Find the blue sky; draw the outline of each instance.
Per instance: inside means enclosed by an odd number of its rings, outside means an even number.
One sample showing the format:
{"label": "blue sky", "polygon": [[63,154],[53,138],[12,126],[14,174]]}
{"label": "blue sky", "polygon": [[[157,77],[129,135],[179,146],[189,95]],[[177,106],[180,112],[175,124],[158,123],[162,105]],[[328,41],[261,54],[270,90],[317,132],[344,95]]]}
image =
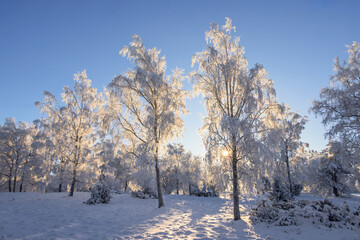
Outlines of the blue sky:
{"label": "blue sky", "polygon": [[[312,100],[318,98],[320,89],[328,85],[329,78],[332,74],[333,60],[337,55],[343,60],[347,58],[345,45],[360,40],[360,1],[189,1],[15,1],[1,0],[0,5],[0,123],[3,123],[6,117],[15,117],[17,121],[32,121],[40,116],[33,103],[43,99],[42,90],[47,90],[59,96],[64,85],[73,86],[73,74],[85,68],[94,86],[101,90],[118,74],[123,73],[131,66],[126,59],[118,55],[118,51],[130,42],[132,34],[139,34],[147,48],[158,47],[166,57],[169,72],[177,66],[184,69],[186,73],[191,71],[191,58],[195,52],[203,50],[205,46],[204,34],[209,28],[210,21],[223,25],[226,17],[230,17],[237,29],[236,35],[241,37],[240,44],[245,47],[246,54],[250,67],[257,63],[263,64],[274,82],[279,101],[284,102],[303,115],[308,115],[310,120],[302,136],[303,141],[310,143],[310,147],[319,151],[327,144],[323,137],[324,131],[321,121],[308,112]],[[203,153],[197,130],[201,125],[201,117],[204,113],[200,97],[187,102],[191,113],[185,117],[186,132],[182,141],[187,149],[197,154]],[[191,85],[186,83],[185,87],[191,90]]]}

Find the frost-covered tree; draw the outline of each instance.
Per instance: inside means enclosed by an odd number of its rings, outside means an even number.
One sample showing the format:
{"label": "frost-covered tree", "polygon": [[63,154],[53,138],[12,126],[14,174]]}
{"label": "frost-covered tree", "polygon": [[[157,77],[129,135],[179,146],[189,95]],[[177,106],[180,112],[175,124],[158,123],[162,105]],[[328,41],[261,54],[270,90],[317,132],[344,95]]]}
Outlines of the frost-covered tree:
{"label": "frost-covered tree", "polygon": [[304,186],[304,184],[307,191],[311,191],[310,188],[312,184],[310,179],[311,179],[310,175],[314,175],[315,170],[311,169],[310,168],[310,162],[311,162],[315,159],[319,159],[322,155],[316,151],[310,149],[308,144],[306,144],[302,143],[297,149],[291,160],[292,164],[292,181],[302,185]]}
{"label": "frost-covered tree", "polygon": [[278,125],[279,130],[281,159],[285,162],[288,181],[290,193],[293,193],[293,184],[291,176],[291,159],[295,156],[297,148],[301,145],[300,139],[300,135],[303,129],[306,122],[306,117],[303,117],[297,113],[291,112],[288,107],[284,106],[284,110],[282,114],[279,114],[279,118]]}
{"label": "frost-covered tree", "polygon": [[317,178],[314,185],[318,188],[319,192],[327,194],[330,192],[337,197],[344,195],[349,194],[350,190],[346,183],[346,179],[351,172],[346,168],[343,160],[344,154],[342,147],[340,142],[331,142],[327,151],[327,152],[319,161],[317,172]]}
{"label": "frost-covered tree", "polygon": [[159,57],[160,51],[154,48],[147,51],[139,36],[134,35],[130,46],[125,46],[120,52],[121,55],[126,56],[135,63],[135,68],[122,75],[115,77],[109,86],[111,93],[109,99],[110,111],[113,118],[119,126],[123,130],[129,145],[127,149],[135,158],[149,159],[153,159],[155,167],[156,180],[158,200],[158,208],[164,206],[162,195],[160,175],[160,162],[161,151],[166,142],[181,134],[184,125],[181,116],[186,113],[185,100],[188,94],[185,90],[182,90],[182,72],[178,69],[174,71],[171,77],[166,75],[166,62],[164,57]]}
{"label": "frost-covered tree", "polygon": [[32,144],[35,131],[34,127],[32,124],[21,122],[16,123],[14,118],[7,118],[3,126],[0,126],[0,168],[1,180],[6,180],[9,192],[13,191],[14,192],[18,189],[20,192],[23,191],[24,182],[34,161]]}
{"label": "frost-covered tree", "polygon": [[360,107],[359,103],[360,95],[360,54],[359,45],[356,41],[351,45],[347,45],[348,49],[347,51],[349,55],[347,61],[341,64],[339,58],[335,59],[334,69],[337,73],[330,78],[330,86],[322,89],[320,95],[320,99],[313,102],[312,110],[317,115],[322,117],[322,122],[327,128],[326,136],[331,140],[335,139],[342,142],[344,146],[347,146],[348,151],[352,153],[351,162],[352,168],[359,173],[357,169],[360,164],[359,158],[360,154]]}
{"label": "frost-covered tree", "polygon": [[198,63],[198,70],[192,74],[195,84],[195,91],[201,92],[204,97],[207,113],[203,126],[205,139],[208,149],[212,145],[220,146],[230,154],[226,159],[230,158],[231,160],[234,206],[234,220],[240,219],[239,202],[239,188],[238,184],[239,172],[246,162],[250,161],[254,152],[258,147],[258,140],[259,134],[267,129],[266,122],[270,115],[267,114],[272,107],[275,99],[275,91],[273,87],[273,82],[268,78],[265,70],[262,65],[256,64],[254,68],[249,69],[247,60],[244,56],[244,50],[239,44],[239,38],[232,39],[232,33],[236,28],[232,26],[230,18],[226,18],[226,24],[220,28],[217,24],[211,24],[211,28],[206,33],[207,48],[203,51],[195,54],[192,64]]}
{"label": "frost-covered tree", "polygon": [[185,154],[185,150],[183,145],[179,144],[168,144],[167,147],[167,154],[168,162],[170,159],[170,168],[172,173],[173,171],[173,177],[175,182],[176,190],[176,194],[179,195],[180,184],[185,180],[184,176],[183,171],[184,170],[182,165],[185,160],[184,158],[188,157],[190,156],[184,156]]}
{"label": "frost-covered tree", "polygon": [[178,195],[181,189],[183,193],[187,192],[190,194],[192,188],[197,188],[201,177],[201,163],[199,158],[191,154],[191,152],[186,152],[182,144],[176,143],[178,144],[167,144],[167,153],[163,156],[162,165],[163,175],[162,173],[163,184],[165,192],[170,193],[175,189]]}
{"label": "frost-covered tree", "polygon": [[230,191],[231,189],[228,184],[231,180],[231,160],[228,156],[228,151],[223,150],[222,146],[215,146],[207,145],[208,147],[207,152],[202,162],[202,180],[203,184],[206,188],[210,188],[216,192]]}
{"label": "frost-covered tree", "polygon": [[44,90],[45,97],[43,102],[37,102],[36,104],[44,115],[42,122],[43,126],[49,133],[51,144],[54,148],[55,152],[55,159],[51,158],[58,163],[60,173],[66,169],[70,168],[71,176],[71,184],[69,196],[73,196],[76,183],[82,175],[84,176],[91,170],[96,171],[101,164],[96,162],[92,155],[93,148],[97,138],[96,129],[100,120],[101,106],[105,103],[101,93],[97,93],[97,89],[91,86],[91,80],[87,78],[86,70],[74,75],[75,85],[73,89],[67,86],[64,87],[64,91],[61,96],[64,104],[63,106],[59,103],[54,95]]}
{"label": "frost-covered tree", "polygon": [[129,183],[131,179],[132,167],[134,165],[130,155],[129,157],[123,149],[124,144],[123,137],[122,133],[118,131],[119,129],[114,126],[110,126],[111,128],[107,131],[99,131],[100,137],[100,141],[96,144],[95,149],[95,157],[101,159],[102,164],[101,169],[102,173],[106,176],[106,179],[110,186],[114,190],[123,191],[127,191]]}
{"label": "frost-covered tree", "polygon": [[184,192],[187,185],[188,186],[188,190],[189,196],[191,193],[193,188],[197,189],[201,180],[202,173],[203,171],[201,163],[202,163],[202,160],[200,156],[192,155],[190,152],[186,155],[189,156],[185,158],[185,161],[183,161],[183,173],[184,179],[183,177],[183,182]]}
{"label": "frost-covered tree", "polygon": [[67,185],[71,178],[71,169],[70,171],[71,163],[69,157],[71,148],[71,140],[66,129],[66,123],[61,116],[61,107],[52,94],[45,92],[45,101],[49,104],[53,104],[54,109],[52,109],[53,113],[57,113],[44,118],[38,121],[39,126],[42,130],[42,144],[38,147],[39,155],[43,158],[43,162],[50,168],[51,174],[46,180],[47,184],[46,191],[55,191],[62,192]]}

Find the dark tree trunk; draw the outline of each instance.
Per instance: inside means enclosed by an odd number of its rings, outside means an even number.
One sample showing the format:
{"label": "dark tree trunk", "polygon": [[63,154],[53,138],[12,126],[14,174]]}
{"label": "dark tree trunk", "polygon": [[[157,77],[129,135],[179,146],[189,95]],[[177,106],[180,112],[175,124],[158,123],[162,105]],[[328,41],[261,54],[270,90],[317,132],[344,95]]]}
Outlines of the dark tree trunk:
{"label": "dark tree trunk", "polygon": [[63,180],[64,176],[63,178],[64,173],[65,163],[63,158],[61,158],[60,161],[61,161],[60,166],[60,181],[58,189],[58,192],[62,192],[62,186]]}
{"label": "dark tree trunk", "polygon": [[285,153],[285,159],[287,168],[287,172],[289,184],[290,192],[292,196],[293,194],[293,188],[291,178],[290,169],[289,158],[288,147],[286,144]]}
{"label": "dark tree trunk", "polygon": [[179,185],[178,172],[178,168],[176,171],[176,192],[178,196],[179,194]]}
{"label": "dark tree trunk", "polygon": [[16,156],[17,156],[15,164],[14,176],[13,187],[13,192],[15,192],[16,191],[17,177],[19,165],[20,157],[18,152],[17,151]]}
{"label": "dark tree trunk", "polygon": [[13,188],[13,192],[15,192],[16,188],[17,178],[16,174],[14,175]]}
{"label": "dark tree trunk", "polygon": [[69,196],[72,197],[74,193],[77,174],[77,167],[81,158],[81,147],[80,149],[81,143],[81,137],[77,136],[76,135],[75,142],[75,143],[74,160],[73,177],[70,190]]}
{"label": "dark tree trunk", "polygon": [[189,195],[193,195],[191,193],[191,184],[189,184]]}
{"label": "dark tree trunk", "polygon": [[24,178],[24,174],[21,179],[20,187],[19,188],[19,192],[22,192],[23,188]]}
{"label": "dark tree trunk", "polygon": [[232,161],[233,179],[233,189],[234,207],[234,219],[235,221],[241,219],[240,215],[239,204],[239,194],[238,179],[237,160],[237,155],[235,143],[233,144],[232,155]]}
{"label": "dark tree trunk", "polygon": [[75,187],[76,177],[77,172],[76,170],[76,166],[74,166],[73,174],[73,178],[72,181],[69,195],[70,197],[73,196]]}
{"label": "dark tree trunk", "polygon": [[9,192],[12,192],[11,183],[11,177],[10,175],[8,182],[8,186]]}
{"label": "dark tree trunk", "polygon": [[335,187],[333,187],[333,192],[336,197],[339,197],[340,195],[338,189]]}
{"label": "dark tree trunk", "polygon": [[8,188],[9,192],[12,192],[11,184],[12,184],[11,180],[12,176],[12,169],[10,169],[8,180]]}
{"label": "dark tree trunk", "polygon": [[[340,195],[338,188],[335,186],[333,186],[333,192],[336,197],[339,197]],[[333,175],[333,179],[334,183],[337,183],[338,182],[337,177],[335,172]]]}
{"label": "dark tree trunk", "polygon": [[128,181],[126,179],[124,186],[124,192],[126,192],[128,185]]}

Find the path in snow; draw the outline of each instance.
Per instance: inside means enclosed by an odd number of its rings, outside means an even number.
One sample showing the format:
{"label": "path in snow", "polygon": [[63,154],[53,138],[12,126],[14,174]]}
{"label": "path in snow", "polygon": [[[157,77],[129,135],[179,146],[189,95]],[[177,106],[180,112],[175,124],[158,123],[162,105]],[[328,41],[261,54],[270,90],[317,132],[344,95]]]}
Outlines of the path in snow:
{"label": "path in snow", "polygon": [[[166,201],[169,206],[167,211],[144,223],[123,230],[117,237],[120,239],[127,239],[131,238],[140,239],[223,239],[245,239],[249,238],[262,239],[259,235],[254,232],[252,227],[242,220],[235,223],[232,219],[232,203],[226,200],[217,198],[201,198],[185,196],[167,196]],[[233,225],[242,225],[242,228],[236,227]],[[244,231],[238,231],[235,229],[241,229]]]}

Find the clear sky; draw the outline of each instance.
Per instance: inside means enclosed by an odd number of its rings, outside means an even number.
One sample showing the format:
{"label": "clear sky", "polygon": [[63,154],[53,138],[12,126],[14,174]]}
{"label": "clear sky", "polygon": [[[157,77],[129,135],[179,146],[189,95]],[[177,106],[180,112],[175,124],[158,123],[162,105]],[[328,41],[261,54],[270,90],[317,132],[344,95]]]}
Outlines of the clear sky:
{"label": "clear sky", "polygon": [[[347,58],[345,45],[360,40],[360,1],[226,1],[183,1],[35,1],[1,0],[0,5],[0,123],[3,124],[6,117],[15,117],[17,121],[32,121],[40,116],[33,103],[43,99],[42,90],[47,90],[59,97],[64,85],[74,86],[73,74],[85,68],[94,86],[101,90],[108,85],[114,76],[124,72],[131,66],[126,59],[118,55],[118,51],[130,42],[132,34],[139,34],[147,48],[158,47],[166,57],[169,73],[177,66],[184,69],[187,74],[191,71],[191,58],[195,52],[203,50],[205,46],[204,34],[209,28],[210,21],[223,25],[226,17],[230,17],[237,29],[236,35],[241,37],[240,44],[245,47],[246,54],[250,67],[257,63],[263,64],[274,82],[279,100],[291,106],[293,111],[310,116],[301,140],[310,143],[311,149],[320,150],[325,147],[326,142],[323,137],[324,131],[321,121],[308,112],[312,100],[318,98],[320,89],[328,85],[329,78],[332,74],[333,60],[337,55],[343,60]],[[205,113],[199,97],[188,102],[187,106],[191,113],[185,117],[186,133],[181,141],[187,149],[197,154],[204,153],[197,130],[201,125],[201,118]],[[186,83],[185,88],[191,89],[190,83]]]}

